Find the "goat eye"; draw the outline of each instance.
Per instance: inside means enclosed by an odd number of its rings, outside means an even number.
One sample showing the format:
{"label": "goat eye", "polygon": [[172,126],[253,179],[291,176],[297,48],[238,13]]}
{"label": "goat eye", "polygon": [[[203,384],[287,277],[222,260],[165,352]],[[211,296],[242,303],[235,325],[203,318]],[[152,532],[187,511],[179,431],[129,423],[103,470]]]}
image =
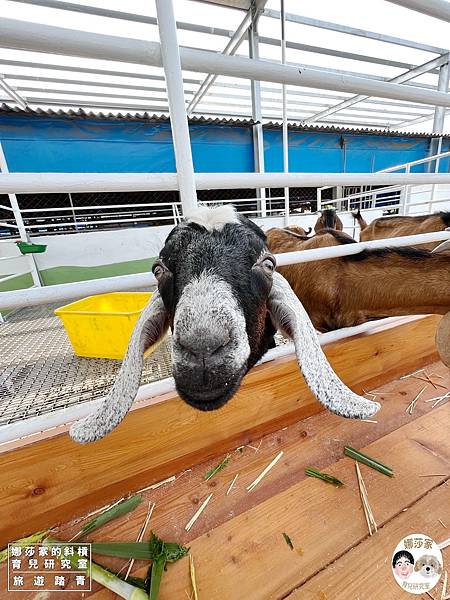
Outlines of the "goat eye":
{"label": "goat eye", "polygon": [[153,267],[153,269],[152,270],[154,275],[157,280],[162,276],[165,271],[165,267],[160,263],[156,263]]}
{"label": "goat eye", "polygon": [[269,257],[264,258],[264,259],[261,264],[264,269],[265,270],[271,273],[273,273],[275,269],[275,259],[272,257],[267,256]]}

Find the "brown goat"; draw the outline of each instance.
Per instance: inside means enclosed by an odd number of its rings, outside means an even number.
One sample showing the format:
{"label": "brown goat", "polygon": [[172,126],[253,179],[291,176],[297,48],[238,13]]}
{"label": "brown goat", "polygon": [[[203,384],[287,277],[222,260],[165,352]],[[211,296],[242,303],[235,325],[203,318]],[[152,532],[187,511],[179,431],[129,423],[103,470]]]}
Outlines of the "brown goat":
{"label": "brown goat", "polygon": [[[374,220],[364,228],[356,215],[354,216],[360,224],[361,229],[360,236],[360,241],[365,241],[418,234],[429,233],[444,230],[450,226],[450,212],[440,212],[431,215],[409,216],[398,216],[382,217]],[[420,244],[419,248],[426,249],[433,249],[441,242],[433,242],[435,243]],[[365,223],[364,218],[360,220]]]}
{"label": "brown goat", "polygon": [[317,233],[325,229],[333,229],[339,231],[343,231],[343,225],[334,208],[329,208],[321,210],[321,214],[316,223],[314,227],[315,232]]}
{"label": "brown goat", "polygon": [[[350,256],[290,265],[277,269],[288,281],[307,311],[315,327],[322,332],[355,325],[385,317],[418,314],[445,314],[450,311],[450,256],[443,254],[434,254],[427,250],[404,247],[368,250]],[[306,240],[301,240],[280,229],[272,229],[267,232],[268,246],[272,252],[279,253],[356,243],[351,237],[341,232],[329,230]]]}

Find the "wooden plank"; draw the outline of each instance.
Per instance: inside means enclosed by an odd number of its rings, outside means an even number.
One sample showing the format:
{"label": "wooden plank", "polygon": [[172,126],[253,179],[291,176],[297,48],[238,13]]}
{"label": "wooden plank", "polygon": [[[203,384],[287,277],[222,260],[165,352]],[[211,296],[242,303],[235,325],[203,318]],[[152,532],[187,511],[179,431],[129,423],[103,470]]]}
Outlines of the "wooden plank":
{"label": "wooden plank", "polygon": [[[315,574],[325,560],[330,563],[369,536],[361,507],[355,474],[354,461],[344,458],[327,470],[345,482],[345,486],[339,489],[317,480],[305,480],[193,541],[190,545],[195,560],[200,597],[210,600],[234,600],[238,589],[239,597],[254,600],[283,598]],[[373,512],[380,527],[388,522],[404,508],[409,507],[431,490],[448,479],[448,475],[437,477],[419,477],[417,465],[423,473],[448,473],[450,458],[450,440],[448,434],[450,422],[450,403],[426,415],[369,445],[364,451],[393,467],[396,476],[391,479],[366,467],[362,468]],[[164,579],[159,600],[181,598],[189,586],[187,562],[181,561],[170,568],[170,576]],[[302,548],[303,555],[291,551],[283,539],[282,532],[288,533],[296,548]]]}
{"label": "wooden plank", "polygon": [[[135,539],[144,521],[149,501],[156,504],[151,521],[151,528],[164,539],[173,540],[190,545],[191,540],[218,526],[272,496],[305,479],[305,466],[314,465],[325,470],[342,457],[342,447],[344,443],[360,448],[430,411],[430,404],[424,401],[436,395],[436,390],[429,384],[412,415],[405,412],[406,407],[425,385],[422,381],[410,377],[405,379],[394,381],[376,389],[382,408],[377,418],[377,424],[341,419],[326,411],[259,439],[248,441],[251,445],[233,451],[229,466],[206,483],[203,478],[205,472],[217,464],[218,458],[194,466],[188,471],[177,475],[177,480],[157,489],[145,492],[142,505],[127,517],[109,524],[86,539],[94,541],[116,540],[123,541]],[[247,493],[245,483],[253,480],[282,448],[284,452],[284,461],[266,477],[252,494]],[[221,500],[210,505],[189,533],[185,531],[184,527],[202,500],[212,493]],[[432,379],[450,389],[450,371],[441,363],[429,365],[427,372],[435,375]],[[76,520],[59,528],[54,534],[60,539],[70,539],[79,531],[83,521]],[[118,570],[123,567],[124,561],[102,557],[100,562]],[[225,495],[231,481],[238,472],[239,477],[230,495]],[[104,590],[98,600],[110,600],[113,596]],[[6,569],[0,567],[0,581],[6,581]],[[34,594],[23,593],[23,600],[30,600]],[[136,571],[142,563],[136,562]]]}
{"label": "wooden plank", "polygon": [[[198,413],[174,396],[130,413],[122,425],[108,437],[92,445],[80,446],[73,443],[65,433],[0,455],[0,544],[105,504],[115,498],[156,481],[245,442],[250,437],[273,431],[319,411],[320,407],[306,388],[294,361],[286,357],[258,367],[247,376],[240,391],[229,405],[216,413]],[[327,355],[340,376],[357,391],[370,382],[380,382],[424,364],[435,357],[434,334],[439,317],[427,317],[371,334],[353,337],[326,348]],[[11,514],[22,516],[11,520]]]}
{"label": "wooden plank", "polygon": [[[412,533],[424,533],[438,543],[450,536],[450,529],[444,528],[438,518],[450,527],[450,487],[444,484],[431,491],[404,512],[402,511],[389,522],[372,538],[367,539],[327,567],[288,596],[286,600],[310,600],[314,599],[329,600],[347,600],[352,597],[361,600],[372,600],[380,597],[380,589],[383,598],[402,599],[407,597],[394,580],[391,568],[391,559],[395,548],[402,539]],[[443,552],[444,568],[449,572],[450,546]],[[430,593],[436,598],[440,598],[440,584]],[[424,599],[430,597],[423,595]]]}

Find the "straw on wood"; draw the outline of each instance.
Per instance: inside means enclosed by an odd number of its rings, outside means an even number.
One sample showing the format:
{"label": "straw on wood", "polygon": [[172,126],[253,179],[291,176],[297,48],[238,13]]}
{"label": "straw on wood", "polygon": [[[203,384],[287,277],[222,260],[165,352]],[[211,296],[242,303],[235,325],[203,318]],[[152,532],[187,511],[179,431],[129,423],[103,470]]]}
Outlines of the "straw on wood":
{"label": "straw on wood", "polygon": [[189,531],[192,527],[203,511],[206,507],[210,500],[213,495],[213,493],[211,493],[202,504],[200,507],[190,520],[185,527],[185,531]]}
{"label": "straw on wood", "polygon": [[176,476],[175,475],[166,479],[141,489],[137,493],[145,492],[146,491],[156,489],[166,484],[176,480]]}
{"label": "straw on wood", "polygon": [[444,600],[445,596],[446,598],[447,587],[448,575],[447,571],[445,571],[443,585],[441,593],[441,600]]}
{"label": "straw on wood", "polygon": [[191,581],[193,592],[194,600],[198,600],[198,594],[196,581],[196,577],[194,561],[193,557],[190,553],[189,557],[190,561],[190,573]]}
{"label": "straw on wood", "polygon": [[438,520],[443,527],[446,528],[447,528],[447,527],[444,522],[440,519],[438,519]]}
{"label": "straw on wood", "polygon": [[412,375],[413,378],[428,383],[430,383],[436,390],[438,386],[439,387],[446,389],[445,386],[436,383],[432,381],[429,375],[425,372],[424,374],[426,378],[421,377],[414,375]]}
{"label": "straw on wood", "polygon": [[228,496],[236,481],[238,477],[239,473],[237,474],[236,474],[231,483],[226,493],[227,497]]}
{"label": "straw on wood", "polygon": [[426,369],[425,368],[421,368],[421,369],[415,371],[409,374],[405,375],[401,377],[400,376],[400,380],[403,380],[415,375],[418,373],[422,372]]}
{"label": "straw on wood", "polygon": [[448,538],[442,542],[438,544],[438,546],[440,550],[444,549],[449,546],[450,546],[450,538]]}
{"label": "straw on wood", "polygon": [[[147,515],[143,525],[139,533],[137,540],[139,542],[141,542],[145,534],[155,506],[155,503],[151,504],[149,501]],[[127,580],[129,576],[135,561],[135,559],[131,559],[127,571],[125,575],[125,580]]]}
{"label": "straw on wood", "polygon": [[425,391],[426,387],[426,385],[416,396],[407,407],[406,412],[412,415],[414,409],[416,405],[417,401],[421,396],[424,391]]}
{"label": "straw on wood", "polygon": [[280,452],[272,461],[262,472],[247,488],[247,492],[251,492],[265,476],[275,465],[283,455],[284,453],[285,452],[281,451]]}
{"label": "straw on wood", "polygon": [[370,536],[372,536],[372,526],[374,529],[377,533],[377,525],[375,520],[369,503],[367,491],[359,466],[358,462],[355,462],[355,467],[357,475],[358,482],[361,500]]}

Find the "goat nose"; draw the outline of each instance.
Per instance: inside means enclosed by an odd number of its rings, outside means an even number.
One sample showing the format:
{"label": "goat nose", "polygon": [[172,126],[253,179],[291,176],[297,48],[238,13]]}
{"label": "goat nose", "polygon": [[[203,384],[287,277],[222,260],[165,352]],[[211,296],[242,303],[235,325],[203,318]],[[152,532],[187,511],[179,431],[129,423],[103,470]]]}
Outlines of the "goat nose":
{"label": "goat nose", "polygon": [[228,331],[224,330],[222,331],[215,331],[212,335],[212,332],[198,331],[193,332],[189,335],[185,335],[178,339],[179,344],[187,351],[198,358],[205,358],[215,354],[228,345],[231,339]]}

